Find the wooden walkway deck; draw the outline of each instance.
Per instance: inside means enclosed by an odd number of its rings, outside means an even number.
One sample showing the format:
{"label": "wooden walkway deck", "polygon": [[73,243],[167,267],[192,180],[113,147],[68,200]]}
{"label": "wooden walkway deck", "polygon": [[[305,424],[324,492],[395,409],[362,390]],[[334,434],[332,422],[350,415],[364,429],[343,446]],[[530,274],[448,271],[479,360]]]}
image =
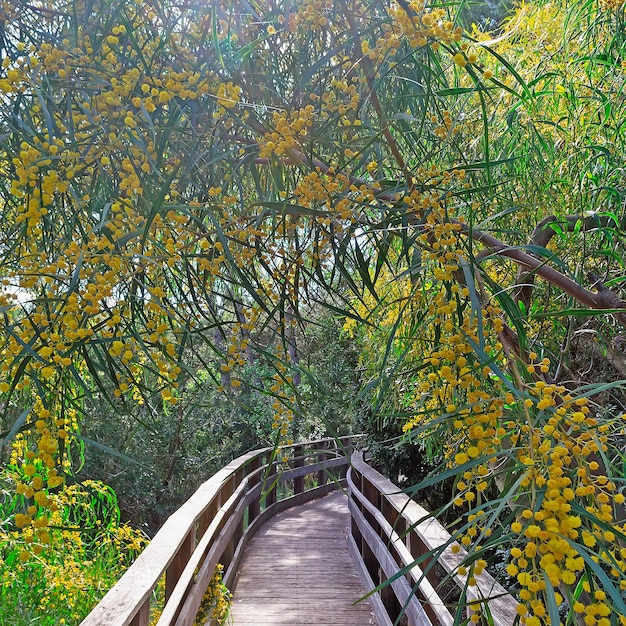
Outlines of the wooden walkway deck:
{"label": "wooden walkway deck", "polygon": [[[165,574],[166,602],[158,624],[192,626],[217,563],[225,566],[224,584],[235,590],[231,626],[374,626],[373,607],[379,626],[398,624],[451,626],[464,606],[449,605],[435,591],[453,579],[469,602],[487,604],[495,626],[510,626],[517,621],[517,601],[485,571],[476,577],[476,585],[470,587],[458,568],[469,555],[461,548],[454,550],[455,540],[437,520],[367,463],[362,452],[354,451],[351,436],[338,441],[330,438],[281,447],[254,450],[234,460],[201,485],[192,497],[168,519],[152,541],[80,626],[149,626],[152,595]],[[355,604],[364,594],[361,582],[370,590],[387,581],[393,581],[366,603]],[[276,461],[284,452],[291,456],[290,466],[276,473]],[[427,554],[436,554],[439,567],[422,568]],[[323,496],[339,485],[348,485],[350,502],[342,491]],[[294,492],[278,489],[279,485],[292,485]],[[302,502],[309,503],[290,509],[286,508]]]}
{"label": "wooden walkway deck", "polygon": [[348,548],[347,537],[349,518],[346,496],[340,491],[326,497],[281,513],[261,527],[246,549],[232,605],[233,626],[324,626],[368,626],[377,624],[367,601],[353,605],[364,593]]}

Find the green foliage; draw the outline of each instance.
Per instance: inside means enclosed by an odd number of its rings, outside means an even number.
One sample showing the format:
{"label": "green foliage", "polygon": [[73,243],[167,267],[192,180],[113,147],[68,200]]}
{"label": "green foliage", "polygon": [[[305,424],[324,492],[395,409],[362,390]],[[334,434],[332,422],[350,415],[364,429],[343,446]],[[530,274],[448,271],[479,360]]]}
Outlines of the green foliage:
{"label": "green foliage", "polygon": [[31,558],[24,545],[24,538],[11,520],[15,511],[23,510],[23,498],[14,496],[14,478],[6,471],[1,475],[0,510],[0,580],[0,600],[2,607],[0,622],[3,626],[26,626],[32,624],[78,624],[103,596],[146,545],[145,536],[120,521],[115,495],[109,487],[94,481],[86,481],[69,486],[53,498],[53,513],[49,525],[28,536],[27,541],[35,557]]}
{"label": "green foliage", "polygon": [[[275,394],[270,392],[266,381],[272,380],[273,368],[260,356],[240,370],[241,386],[225,393],[216,389],[210,374],[219,376],[219,363],[203,352],[196,358],[189,349],[185,356],[186,370],[179,378],[178,403],[174,406],[164,403],[158,394],[149,404],[138,407],[124,406],[120,401],[113,409],[101,398],[85,399],[84,412],[92,417],[83,425],[81,437],[86,441],[83,454],[84,463],[77,475],[101,480],[115,489],[125,518],[152,535],[167,517],[187,499],[203,481],[233,459],[251,450],[274,445],[276,435],[273,427]],[[317,323],[298,335],[301,381],[297,387],[296,408],[292,432],[296,440],[318,439],[328,433],[343,435],[353,430],[357,412],[358,379],[355,370],[357,357],[352,343],[340,337],[338,325],[330,317],[320,317]]]}
{"label": "green foliage", "polygon": [[211,579],[209,586],[203,600],[195,622],[199,626],[206,624],[209,619],[213,619],[220,626],[228,623],[230,608],[231,595],[229,591],[222,582],[223,567],[219,563],[215,572]]}

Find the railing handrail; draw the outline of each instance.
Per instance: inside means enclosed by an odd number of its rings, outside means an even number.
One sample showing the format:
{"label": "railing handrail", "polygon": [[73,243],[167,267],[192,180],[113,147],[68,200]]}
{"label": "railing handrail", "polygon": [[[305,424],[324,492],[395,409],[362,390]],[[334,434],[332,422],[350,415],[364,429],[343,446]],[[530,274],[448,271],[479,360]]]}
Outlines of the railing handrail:
{"label": "railing handrail", "polygon": [[347,478],[351,523],[350,548],[364,583],[368,591],[380,586],[380,592],[370,596],[379,626],[391,626],[403,613],[408,619],[409,625],[425,625],[454,626],[454,616],[439,597],[437,590],[442,577],[434,566],[434,562],[445,570],[445,575],[465,592],[467,603],[477,602],[476,608],[481,611],[487,606],[495,626],[510,626],[515,622],[517,601],[486,571],[475,577],[476,585],[469,585],[467,575],[458,574],[459,566],[467,556],[467,552],[452,537],[436,518],[366,462],[361,452],[354,452]]}
{"label": "railing handrail", "polygon": [[[225,569],[224,582],[232,589],[236,581],[236,571],[246,543],[263,522],[280,511],[318,497],[344,484],[354,437],[349,436],[337,439],[326,438],[275,448],[270,447],[253,451],[234,460],[209,479],[171,516],[118,582],[83,621],[80,626],[147,626],[150,618],[150,598],[165,573],[166,602],[158,622],[159,626],[192,624],[216,565],[221,562]],[[293,495],[277,499],[277,486],[293,480]],[[317,474],[317,485],[307,489],[303,478],[310,474]],[[280,458],[288,451],[292,452],[291,459],[283,463]],[[277,470],[277,464],[285,465],[286,469]]]}

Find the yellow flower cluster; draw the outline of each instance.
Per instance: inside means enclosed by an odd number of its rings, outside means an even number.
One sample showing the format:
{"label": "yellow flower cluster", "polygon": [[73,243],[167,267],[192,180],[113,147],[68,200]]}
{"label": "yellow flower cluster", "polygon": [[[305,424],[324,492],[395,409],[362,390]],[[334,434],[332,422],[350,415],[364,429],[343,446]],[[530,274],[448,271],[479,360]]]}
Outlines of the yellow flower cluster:
{"label": "yellow flower cluster", "polygon": [[426,10],[425,3],[414,0],[408,3],[408,10],[398,3],[393,4],[390,12],[394,22],[394,26],[400,29],[403,35],[408,41],[411,47],[418,48],[423,46],[430,42],[440,42],[448,44],[460,41],[462,34],[462,28],[454,26],[443,9]]}
{"label": "yellow flower cluster", "polygon": [[[224,361],[220,368],[221,372],[227,376],[229,387],[236,388],[242,386],[242,379],[233,375],[245,365],[248,359],[247,354],[251,342],[250,337],[250,333],[255,327],[258,321],[259,313],[258,309],[253,308],[249,311],[240,310],[238,320],[232,324],[224,357]],[[225,390],[222,386],[219,390]]]}
{"label": "yellow flower cluster", "polygon": [[261,158],[268,158],[288,154],[289,150],[302,148],[309,130],[313,125],[315,109],[311,104],[303,108],[292,112],[274,112],[272,118],[273,131],[266,133],[263,140],[259,141],[259,154]]}
{"label": "yellow flower cluster", "polygon": [[273,415],[273,419],[272,428],[279,431],[281,440],[281,445],[289,445],[294,442],[288,437],[294,415],[293,407],[295,402],[293,390],[293,380],[292,376],[288,374],[287,367],[282,361],[278,361],[276,365],[277,371],[274,375],[272,385],[270,391],[274,398],[272,405]]}
{"label": "yellow flower cluster", "polygon": [[195,623],[205,623],[208,619],[216,621],[220,626],[226,623],[229,615],[232,595],[222,582],[223,576],[223,565],[218,564],[210,581],[206,592],[202,600]]}
{"label": "yellow flower cluster", "polygon": [[[306,207],[315,208],[328,213],[326,216],[320,216],[315,222],[328,227],[332,222],[339,226],[341,222],[350,222],[354,216],[354,208],[351,199],[341,197],[349,186],[349,180],[345,175],[334,173],[334,169],[324,175],[318,169],[303,176],[294,189],[293,195],[299,205]],[[351,187],[351,192],[357,189]]]}
{"label": "yellow flower cluster", "polygon": [[[408,432],[429,422],[433,413],[438,415],[442,410],[455,417],[452,427],[457,435],[451,448],[456,447],[455,464],[460,465],[494,453],[505,433],[500,423],[504,401],[498,394],[485,387],[484,380],[492,372],[487,364],[481,364],[476,354],[476,346],[483,345],[486,354],[495,362],[502,360],[502,345],[498,342],[490,342],[490,338],[502,329],[499,308],[487,303],[478,311],[474,310],[468,287],[463,285],[464,278],[459,274],[464,255],[460,233],[462,225],[449,219],[442,205],[441,195],[416,190],[405,199],[417,216],[425,216],[419,237],[422,247],[422,261],[435,281],[429,288],[428,319],[432,321],[431,347],[420,344],[418,351],[425,350],[424,362],[427,368],[416,384],[415,402],[424,408],[404,424],[403,430]],[[465,475],[458,488],[463,492],[456,503],[471,502],[476,498],[476,492],[485,491],[487,484],[485,477],[489,472],[488,466],[475,464]],[[421,179],[429,178],[439,184],[461,183],[465,180],[464,172],[450,172],[442,176],[434,172],[420,171],[419,175]]]}
{"label": "yellow flower cluster", "polygon": [[[543,595],[546,589],[546,576],[554,588],[574,590],[581,580],[588,596],[582,596],[573,606],[575,613],[584,614],[584,624],[589,625],[609,626],[614,610],[596,583],[581,578],[590,558],[604,567],[620,588],[626,589],[626,551],[616,542],[616,532],[624,532],[626,527],[617,523],[616,511],[624,502],[624,496],[618,492],[618,485],[608,478],[601,464],[610,433],[622,433],[623,427],[619,420],[602,423],[591,415],[586,397],[574,397],[564,387],[539,381],[531,387],[529,397],[523,403],[530,420],[520,431],[510,437],[523,472],[522,484],[532,495],[518,502],[519,514],[510,529],[523,541],[511,550],[512,561],[507,568],[509,575],[516,577],[522,588],[520,593],[522,622],[528,626],[539,626],[544,623],[547,610]],[[619,616],[622,624],[626,623],[624,616]]]}
{"label": "yellow flower cluster", "polygon": [[11,449],[10,465],[16,469],[16,493],[25,497],[29,505],[25,513],[16,515],[15,523],[18,528],[22,529],[27,542],[32,542],[34,537],[38,537],[41,543],[47,543],[48,532],[47,528],[50,522],[50,516],[57,508],[50,490],[55,490],[64,484],[63,474],[68,468],[64,466],[58,469],[57,456],[60,445],[69,446],[73,443],[71,433],[77,429],[76,412],[70,408],[63,412],[63,417],[57,417],[56,404],[52,399],[49,408],[45,408],[42,401],[39,397],[31,411],[34,427],[17,435]]}
{"label": "yellow flower cluster", "polygon": [[441,113],[441,121],[435,114],[430,118],[433,123],[439,123],[441,124],[433,129],[434,134],[440,139],[446,139],[451,136],[455,135],[459,132],[459,128],[455,126],[450,112],[446,110]]}
{"label": "yellow flower cluster", "polygon": [[334,10],[334,5],[332,0],[305,0],[298,4],[297,12],[291,13],[288,25],[289,29],[293,33],[297,32],[298,28],[305,28],[315,32],[322,30],[327,27],[329,21],[327,15],[331,14]]}
{"label": "yellow flower cluster", "polygon": [[363,40],[361,48],[362,54],[366,55],[377,65],[395,56],[405,40],[411,48],[421,48],[430,44],[434,51],[438,49],[441,43],[450,44],[460,41],[462,34],[462,28],[456,27],[448,18],[446,11],[442,9],[427,10],[425,3],[415,0],[405,5],[393,1],[389,13],[392,21],[382,24],[383,35],[374,42],[372,48],[367,40]]}
{"label": "yellow flower cluster", "polygon": [[624,5],[624,0],[600,0],[600,4],[604,10],[611,11],[619,11]]}
{"label": "yellow flower cluster", "polygon": [[[429,254],[433,265],[432,274],[442,283],[440,289],[434,292],[428,313],[433,322],[433,330],[440,337],[435,348],[428,351],[424,363],[430,367],[416,389],[425,411],[417,414],[404,425],[403,429],[408,432],[429,422],[433,413],[437,416],[442,410],[449,414],[452,440],[447,450],[448,459],[459,467],[469,464],[456,486],[460,492],[455,501],[456,506],[466,505],[473,507],[487,489],[492,471],[489,463],[479,460],[497,453],[507,432],[503,420],[503,406],[512,400],[512,395],[502,395],[500,382],[494,379],[488,389],[484,383],[492,375],[489,365],[481,363],[476,354],[476,347],[483,344],[485,353],[495,364],[503,361],[501,342],[489,342],[490,338],[502,330],[501,313],[499,308],[491,304],[484,305],[479,312],[472,310],[469,288],[450,283],[459,266],[455,262],[460,253],[457,235],[460,225],[432,220],[433,232],[422,235],[433,246]],[[478,528],[471,524],[468,532],[460,541],[468,548]],[[469,522],[479,521],[474,515]]]}
{"label": "yellow flower cluster", "polygon": [[[611,433],[623,433],[621,421],[602,423],[591,414],[586,397],[575,397],[563,387],[537,380],[528,386],[525,399],[506,391],[502,381],[493,374],[491,367],[477,358],[481,352],[498,368],[505,363],[502,344],[492,339],[504,330],[499,307],[487,303],[477,312],[468,288],[463,285],[464,277],[458,274],[463,255],[458,235],[461,225],[448,220],[440,204],[424,193],[416,191],[406,199],[418,216],[427,216],[422,227],[423,263],[428,262],[435,280],[429,287],[431,302],[427,312],[437,332],[436,347],[427,352],[425,363],[429,366],[416,384],[414,402],[423,408],[404,425],[405,433],[426,426],[443,411],[448,415],[453,438],[447,457],[460,471],[456,487],[459,492],[454,504],[465,508],[467,523],[459,542],[475,554],[482,549],[480,544],[494,532],[485,517],[486,492],[492,486],[498,457],[502,452],[518,460],[522,493],[512,505],[519,512],[510,529],[516,539],[507,571],[521,585],[519,612],[522,625],[537,626],[549,624],[546,596],[548,583],[556,590],[557,605],[564,599],[563,590],[569,588],[571,597],[579,584],[587,592],[570,605],[587,626],[608,626],[616,616],[625,624],[626,618],[616,615],[602,588],[585,574],[590,558],[610,573],[618,588],[626,589],[626,550],[616,541],[618,533],[625,533],[626,527],[617,512],[625,499],[602,466]],[[549,372],[550,361],[531,352],[526,373],[539,377]],[[458,573],[468,575],[471,586],[487,565],[483,559],[473,558],[469,570],[463,565]],[[515,420],[511,412],[521,413]]]}
{"label": "yellow flower cluster", "polygon": [[321,120],[328,119],[335,113],[340,116],[340,125],[360,125],[359,121],[355,119],[350,119],[346,116],[350,113],[354,114],[358,110],[361,99],[359,91],[358,84],[362,81],[362,77],[353,76],[351,77],[333,77],[330,84],[329,88],[322,93],[321,97],[311,94],[311,99],[315,101],[320,100],[322,105],[319,114]]}
{"label": "yellow flower cluster", "polygon": [[[91,524],[100,511],[93,510],[94,503],[98,498],[111,499],[110,489],[95,481],[87,481],[67,487],[52,496],[51,516],[45,525],[38,525],[38,517],[29,528],[20,532],[0,530],[0,554],[7,556],[19,552],[19,560],[4,568],[2,582],[5,590],[18,585],[27,577],[33,588],[30,607],[37,616],[69,615],[74,622],[79,622],[100,598],[109,584],[113,584],[122,572],[148,543],[142,533],[118,522],[115,516],[117,510],[114,505],[112,518],[86,528],[78,528],[69,520],[89,519]],[[15,523],[18,528],[31,515],[17,513]]]}
{"label": "yellow flower cluster", "polygon": [[[461,46],[461,52],[454,53],[452,60],[454,64],[464,69],[467,65],[476,63],[478,56],[476,52],[467,50],[469,47],[467,43],[463,43]],[[491,76],[488,75],[484,78],[488,78]]]}
{"label": "yellow flower cluster", "polygon": [[[459,233],[461,229],[461,224],[452,222],[447,218],[442,201],[441,194],[433,192],[426,192],[416,189],[409,196],[405,196],[404,202],[416,216],[426,216],[419,239],[424,247],[424,255],[426,259],[432,262],[432,270],[434,278],[439,281],[449,281],[453,279],[453,274],[459,270],[458,262],[461,257]],[[464,171],[451,173],[442,184],[449,183],[454,176],[464,179]]]}
{"label": "yellow flower cluster", "polygon": [[241,88],[229,81],[229,82],[219,84],[216,95],[218,106],[218,110],[214,113],[214,117],[221,117],[226,111],[226,109],[232,109],[240,102],[241,92]]}

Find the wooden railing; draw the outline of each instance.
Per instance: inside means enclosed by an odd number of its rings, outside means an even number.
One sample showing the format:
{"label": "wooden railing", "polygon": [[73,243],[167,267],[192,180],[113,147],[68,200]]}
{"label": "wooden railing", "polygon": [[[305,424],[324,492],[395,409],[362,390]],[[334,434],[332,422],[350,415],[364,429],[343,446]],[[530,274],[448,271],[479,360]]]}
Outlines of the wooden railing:
{"label": "wooden railing", "polygon": [[365,462],[361,453],[357,452],[352,455],[351,466],[347,476],[351,522],[350,549],[367,591],[380,587],[370,598],[379,626],[387,626],[408,622],[408,626],[426,626],[431,625],[450,626],[465,622],[466,616],[459,618],[456,600],[443,601],[439,595],[446,581],[449,587],[454,583],[465,596],[464,603],[468,611],[472,601],[478,613],[488,617],[480,623],[498,626],[511,626],[516,620],[516,600],[486,572],[476,577],[476,585],[468,585],[467,576],[458,575],[459,565],[468,554],[460,546],[452,547],[455,543],[446,529],[423,508],[413,501],[396,486]]}
{"label": "wooden railing", "polygon": [[464,615],[460,620],[456,601],[439,597],[446,583],[458,586],[467,608],[471,603],[489,618],[482,623],[497,626],[511,626],[516,620],[516,602],[486,571],[476,577],[476,584],[469,586],[466,576],[458,574],[458,567],[466,554],[439,522],[392,483],[365,462],[362,453],[353,451],[353,437],[325,439],[274,449],[257,450],[236,459],[203,484],[189,500],[169,518],[148,546],[119,581],[85,619],[80,626],[148,626],[151,614],[150,605],[157,587],[164,576],[165,600],[157,624],[183,626],[192,625],[218,562],[224,566],[224,584],[231,590],[235,589],[237,573],[246,544],[262,524],[278,512],[322,496],[339,487],[347,487],[351,519],[350,548],[364,585],[380,626],[403,624],[410,626],[453,626],[466,620]]}
{"label": "wooden railing", "polygon": [[[150,603],[159,582],[165,575],[165,602],[157,626],[174,625],[181,626],[193,624],[207,587],[218,563],[224,566],[224,583],[232,590],[245,545],[258,528],[270,517],[283,510],[321,496],[344,484],[352,448],[352,437],[338,439],[324,439],[275,449],[269,448],[252,452],[233,461],[201,486],[191,498],[167,520],[161,529],[120,580],[85,619],[81,626],[147,626],[150,620]],[[288,461],[281,460],[288,455]]]}

